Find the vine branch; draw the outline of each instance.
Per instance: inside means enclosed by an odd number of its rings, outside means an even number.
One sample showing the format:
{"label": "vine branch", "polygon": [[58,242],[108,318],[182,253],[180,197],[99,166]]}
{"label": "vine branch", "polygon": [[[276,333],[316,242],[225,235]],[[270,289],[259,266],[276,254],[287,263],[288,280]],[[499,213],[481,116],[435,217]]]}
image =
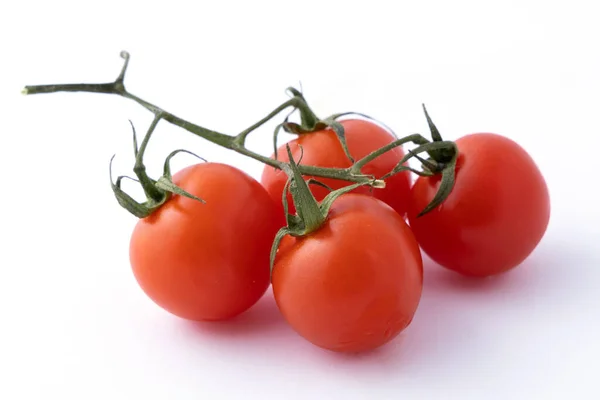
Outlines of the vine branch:
{"label": "vine branch", "polygon": [[[441,172],[443,181],[439,191],[427,210],[437,206],[449,193],[453,186],[457,149],[453,142],[444,141],[424,108],[433,139],[433,143],[417,133],[396,140],[374,151],[355,162],[348,151],[343,126],[335,119],[346,114],[339,114],[321,121],[309,107],[302,93],[293,88],[287,88],[293,97],[281,104],[262,119],[236,135],[230,135],[202,127],[179,117],[131,93],[126,89],[124,81],[130,59],[130,54],[124,51],[120,54],[124,61],[120,73],[114,82],[104,83],[59,84],[26,86],[22,91],[25,95],[62,92],[81,92],[114,94],[134,101],[155,115],[138,151],[134,129],[134,144],[136,155],[134,170],[149,200],[145,203],[137,203],[120,189],[120,180],[124,177],[119,177],[116,183],[111,183],[119,202],[136,215],[146,215],[163,203],[170,193],[183,194],[189,197],[195,198],[174,185],[170,180],[170,172],[165,169],[165,175],[156,181],[148,176],[143,161],[144,152],[152,134],[160,120],[164,120],[218,145],[254,159],[272,167],[285,171],[289,170],[291,164],[272,158],[264,156],[247,148],[245,142],[248,135],[286,109],[293,108],[291,112],[300,111],[302,124],[288,123],[286,118],[284,124],[280,124],[275,132],[280,128],[293,133],[306,133],[321,129],[330,128],[334,130],[340,141],[348,158],[353,162],[349,168],[328,168],[296,164],[298,174],[315,177],[337,179],[379,188],[385,187],[385,179],[402,171],[410,171],[420,175],[429,176]],[[364,174],[360,171],[366,164],[387,152],[409,142],[419,146],[408,153],[390,172],[379,178]],[[422,162],[425,171],[418,171],[404,164],[413,157]],[[417,155],[422,152],[428,152],[433,160],[425,160]]]}
{"label": "vine branch", "polygon": [[[22,93],[28,95],[61,92],[82,92],[112,94],[133,100],[154,114],[156,124],[161,119],[184,129],[213,143],[249,157],[278,169],[282,169],[285,163],[281,161],[267,157],[252,151],[245,147],[245,139],[252,132],[279,113],[290,107],[302,110],[310,110],[301,94],[295,93],[293,97],[282,104],[262,119],[237,135],[229,135],[208,129],[181,118],[129,92],[125,87],[124,80],[130,58],[129,53],[122,51],[121,56],[124,60],[123,66],[119,75],[115,81],[110,83],[95,83],[36,85],[25,86]],[[334,168],[324,168],[302,165],[298,165],[302,174],[325,178],[339,179],[359,183],[364,183],[372,181],[371,177],[346,169]],[[378,186],[383,186],[384,182],[377,182]]]}

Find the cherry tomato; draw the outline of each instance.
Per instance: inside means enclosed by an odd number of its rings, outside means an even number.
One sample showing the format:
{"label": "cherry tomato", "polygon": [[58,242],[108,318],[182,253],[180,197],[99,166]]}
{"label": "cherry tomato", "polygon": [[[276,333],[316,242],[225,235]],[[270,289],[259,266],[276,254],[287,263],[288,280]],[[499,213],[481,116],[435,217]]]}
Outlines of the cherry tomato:
{"label": "cherry tomato", "polygon": [[280,244],[274,265],[272,279],[273,291],[276,302],[285,319],[303,337],[317,346],[337,352],[357,352],[373,349],[390,341],[410,324],[421,297],[423,276],[422,261],[418,244],[404,219],[390,207],[372,196],[351,193],[343,195],[336,200],[325,223],[316,231],[306,236],[295,238],[287,235]]}
{"label": "cherry tomato", "polygon": [[[302,154],[301,164],[311,166],[345,168],[352,165],[345,153],[333,129],[328,129],[301,135],[289,143],[294,159],[299,160]],[[394,141],[395,137],[386,130],[373,122],[357,119],[340,121],[344,128],[347,145],[353,158],[357,160],[380,148]],[[386,187],[382,189],[371,189],[364,187],[356,189],[355,193],[371,193],[376,197],[388,204],[402,216],[406,215],[410,185],[410,174],[405,171],[386,179]],[[403,147],[397,147],[371,161],[362,168],[362,173],[378,178],[392,170],[405,155]],[[262,175],[261,182],[273,199],[280,204],[283,190],[288,178],[285,172],[266,165]],[[333,189],[338,189],[352,183],[347,181],[323,178],[315,178],[324,183]],[[320,201],[330,192],[325,188],[311,184],[311,191],[317,200]],[[289,160],[285,145],[281,145],[278,149],[278,159],[285,162]],[[296,212],[290,195],[288,199],[291,214]]]}
{"label": "cherry tomato", "polygon": [[138,222],[132,234],[130,246],[130,259],[134,275],[144,292],[157,304],[174,315],[191,320],[221,320],[240,314],[256,303],[266,291],[270,282],[270,249],[282,217],[277,213],[278,209],[259,182],[234,167],[216,163],[201,163],[184,169],[173,176],[173,182],[184,190],[205,200],[205,204],[176,194],[154,213]]}
{"label": "cherry tomato", "polygon": [[488,133],[478,133],[465,136],[456,141],[459,153],[456,170],[455,184],[450,195],[440,206],[421,217],[416,216],[432,199],[440,184],[439,176],[418,178],[411,191],[411,202],[408,215],[410,225],[423,251],[442,266],[465,275],[482,277],[501,273],[511,269],[523,262],[537,246],[546,231],[550,216],[550,202],[548,189],[542,174],[528,153],[514,141],[500,135]]}

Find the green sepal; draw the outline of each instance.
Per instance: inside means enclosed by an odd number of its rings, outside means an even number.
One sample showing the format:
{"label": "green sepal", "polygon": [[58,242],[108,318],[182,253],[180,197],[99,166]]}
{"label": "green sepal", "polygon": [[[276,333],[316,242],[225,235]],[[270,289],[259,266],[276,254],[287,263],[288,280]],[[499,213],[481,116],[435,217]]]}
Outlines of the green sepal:
{"label": "green sepal", "polygon": [[387,130],[393,135],[395,139],[399,139],[398,135],[389,126],[378,120],[366,114],[358,112],[354,112],[350,111],[352,112],[346,112],[334,114],[325,119],[326,120],[337,120],[342,117],[347,116],[356,115],[354,116],[359,116],[374,122],[382,126]]}
{"label": "green sepal", "polygon": [[333,191],[326,196],[321,202],[320,205],[321,213],[326,216],[329,214],[329,211],[335,200],[341,196],[352,191],[357,188],[366,185],[363,183],[354,183],[356,184],[349,185]]}
{"label": "green sepal", "polygon": [[202,199],[189,193],[176,185],[172,181],[172,180],[162,175],[156,183],[156,187],[170,193],[179,195],[195,200],[202,202],[200,203],[204,203],[206,202]]}
{"label": "green sepal", "polygon": [[428,172],[433,173],[440,170],[439,166],[440,165],[434,161],[436,160],[429,159],[425,159],[420,156],[412,150],[408,150],[409,153],[412,153],[413,157],[420,161],[424,171]]}
{"label": "green sepal", "polygon": [[440,185],[434,197],[431,201],[416,217],[420,217],[439,206],[450,194],[454,186],[455,178],[455,173],[457,158],[457,152],[448,164],[443,167]]}
{"label": "green sepal", "polygon": [[304,231],[303,222],[299,216],[294,214],[289,214],[289,207],[287,197],[289,190],[291,179],[288,179],[285,184],[282,193],[282,201],[283,209],[286,220],[286,225],[292,229],[299,232]]}
{"label": "green sepal", "polygon": [[[440,163],[446,164],[450,162],[454,155],[453,153],[446,148],[442,148],[429,151],[428,152],[431,158],[436,161]],[[436,126],[433,122],[426,108],[425,104],[421,104],[430,130],[432,138],[434,142],[442,142],[443,140],[441,134]]]}
{"label": "green sepal", "polygon": [[[293,176],[289,176],[290,171],[286,171],[289,177],[282,192],[282,203],[287,225],[286,227],[282,227],[277,233],[273,242],[270,254],[270,270],[272,274],[275,259],[279,245],[284,236],[288,234],[291,234],[295,236],[301,236],[305,230],[304,221],[297,215],[289,214],[289,206],[287,198],[287,195],[290,188]],[[289,152],[289,144],[287,147]],[[290,159],[292,159],[291,154],[290,155]]]}
{"label": "green sepal", "polygon": [[152,213],[152,209],[148,207],[143,203],[138,202],[120,188],[120,180],[118,179],[119,184],[112,183],[112,188],[116,198],[120,206],[124,208],[132,214],[138,218],[144,218],[148,216]]}
{"label": "green sepal", "polygon": [[274,131],[273,138],[273,149],[274,159],[277,160],[278,158],[278,137],[280,132],[283,127],[287,122],[287,118],[286,118],[283,123],[277,125]]}
{"label": "green sepal", "polygon": [[319,119],[311,109],[306,105],[306,101],[301,91],[298,90],[293,87],[289,87],[285,90],[291,93],[293,97],[301,98],[305,105],[305,106],[300,109],[301,113],[300,112],[301,122],[301,126],[308,128],[316,126],[319,124]]}
{"label": "green sepal", "polygon": [[339,121],[332,119],[326,119],[324,121],[326,125],[334,131],[342,147],[345,154],[352,164],[355,161],[350,152],[347,145],[345,134],[345,130],[343,126]]}
{"label": "green sepal", "polygon": [[308,185],[314,185],[322,187],[326,189],[331,192],[333,189],[331,187],[324,183],[313,178],[310,178],[307,182]]}
{"label": "green sepal", "polygon": [[292,232],[289,227],[282,227],[277,233],[275,237],[271,248],[270,255],[270,274],[272,275],[275,260],[279,246],[281,242],[284,237]]}
{"label": "green sepal", "polygon": [[[390,173],[390,176],[405,171],[408,171],[422,177],[430,177],[434,175],[434,173],[426,169],[422,170],[418,170],[409,166],[405,166],[401,165],[400,166],[396,166],[393,171],[393,173]],[[389,176],[387,177],[381,179],[387,179]]]}
{"label": "green sepal", "polygon": [[189,193],[173,183],[170,165],[171,159],[176,155],[183,152],[191,155],[205,162],[205,159],[190,151],[183,149],[179,149],[170,153],[165,160],[163,172],[163,176],[159,178],[155,185],[158,188],[166,192],[179,195],[195,200],[199,201],[202,203],[207,203],[202,199]]}
{"label": "green sepal", "polygon": [[312,125],[307,126],[293,122],[286,121],[281,125],[285,132],[298,135],[306,134],[325,129],[327,128],[327,124],[323,122],[319,121]]}
{"label": "green sepal", "polygon": [[275,155],[277,152],[276,147],[277,139],[277,135],[282,127],[285,132],[298,135],[307,134],[325,129],[329,127],[334,131],[348,159],[353,163],[354,159],[349,150],[346,141],[344,127],[337,121],[333,118],[329,118],[324,120],[319,119],[310,108],[306,105],[303,93],[292,87],[286,89],[295,97],[302,99],[304,103],[304,107],[299,107],[301,123],[289,122],[287,117],[281,125],[276,128],[274,137]]}
{"label": "green sepal", "polygon": [[291,180],[290,183],[290,189],[298,217],[303,221],[305,231],[311,232],[319,228],[324,221],[324,217],[321,215],[318,202],[311,193],[307,183],[304,179],[293,157],[289,144],[285,146],[290,160],[289,164],[284,164],[283,169]]}
{"label": "green sepal", "polygon": [[441,141],[443,140],[439,131],[435,124],[433,122],[428,112],[427,111],[425,104],[422,104],[423,111],[424,111],[427,122],[430,129],[431,134],[433,141]]}
{"label": "green sepal", "polygon": [[286,115],[285,119],[284,119],[283,123],[277,125],[274,131],[273,137],[273,141],[274,159],[277,160],[278,158],[278,137],[280,132],[283,127],[285,131],[285,125],[289,123],[289,118],[293,113],[296,110],[294,109]]}
{"label": "green sepal", "polygon": [[[418,153],[436,151],[443,148],[454,147],[455,149],[455,143],[448,141],[442,141],[440,142],[432,142],[421,145],[416,148],[409,151],[397,164],[392,170],[380,178],[384,180],[400,172],[405,170],[409,170],[418,174],[419,172],[407,166],[402,165],[412,158],[417,157]],[[427,166],[432,166],[432,163],[428,162]],[[438,171],[430,171],[433,172],[440,172]]]}
{"label": "green sepal", "polygon": [[285,184],[282,193],[282,202],[284,214],[286,219],[286,223],[288,227],[291,226],[295,226],[296,224],[295,218],[296,219],[300,219],[297,216],[289,213],[289,207],[287,197],[291,180],[289,179],[288,179]]}
{"label": "green sepal", "polygon": [[121,180],[124,178],[134,179],[124,176],[119,176],[115,182],[113,182],[112,173],[112,165],[115,155],[113,155],[110,160],[109,167],[109,176],[112,190],[119,204],[133,215],[139,218],[144,218],[150,215],[156,207],[149,206],[148,202],[141,203],[132,198],[131,196],[121,189]]}
{"label": "green sepal", "polygon": [[129,120],[132,130],[133,138],[134,154],[136,158],[137,158],[139,150],[136,131],[134,124],[131,120]]}
{"label": "green sepal", "polygon": [[186,153],[191,155],[199,159],[204,162],[208,162],[204,158],[190,151],[183,149],[179,149],[170,153],[167,157],[164,164],[163,172],[163,176],[170,178],[172,177],[171,172],[170,163],[172,158],[176,155],[180,153]]}
{"label": "green sepal", "polygon": [[345,136],[345,131],[343,125],[337,121],[332,119],[328,119],[326,120],[319,121],[313,125],[308,127],[292,122],[285,122],[281,124],[281,126],[285,132],[299,135],[308,134],[328,128],[332,129],[336,135],[342,147],[345,154],[352,163],[354,159],[349,151]]}

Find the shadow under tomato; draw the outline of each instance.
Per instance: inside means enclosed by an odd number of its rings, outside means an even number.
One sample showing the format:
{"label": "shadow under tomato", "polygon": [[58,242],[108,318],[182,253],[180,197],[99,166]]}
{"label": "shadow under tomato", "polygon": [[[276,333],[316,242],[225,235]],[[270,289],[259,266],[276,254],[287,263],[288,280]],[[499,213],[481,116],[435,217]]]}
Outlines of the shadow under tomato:
{"label": "shadow under tomato", "polygon": [[450,372],[460,364],[469,362],[464,356],[489,353],[496,344],[492,328],[486,325],[486,316],[498,312],[502,314],[501,319],[510,318],[511,313],[530,309],[539,312],[549,312],[555,303],[578,305],[575,296],[587,271],[574,271],[572,265],[577,263],[578,254],[568,246],[562,246],[555,243],[542,246],[518,267],[501,275],[485,278],[474,278],[461,275],[443,268],[425,257],[423,294],[419,307],[411,324],[397,337],[386,345],[369,352],[354,354],[340,354],[323,350],[315,357],[335,366],[336,373],[352,375],[357,373],[376,381],[401,373],[409,375],[438,372],[442,374]]}
{"label": "shadow under tomato", "polygon": [[583,278],[585,271],[578,271],[574,276],[578,257],[573,248],[567,247],[562,243],[550,244],[546,243],[537,249],[523,263],[508,271],[497,275],[486,277],[472,277],[463,275],[447,269],[437,264],[427,257],[424,257],[424,289],[452,295],[456,294],[466,296],[481,296],[490,299],[508,292],[515,297],[526,298],[531,295],[533,289],[538,292],[550,292],[557,295],[571,289],[570,285],[575,284]]}
{"label": "shadow under tomato", "polygon": [[264,335],[268,332],[280,329],[286,324],[277,307],[271,289],[269,289],[261,299],[252,307],[243,313],[231,319],[219,321],[204,321],[200,322],[190,321],[183,321],[190,329],[200,335],[217,336],[227,338],[245,337],[259,335]]}
{"label": "shadow under tomato", "polygon": [[543,246],[521,265],[513,270],[491,278],[469,278],[444,269],[426,258],[423,295],[412,323],[392,341],[372,351],[351,354],[331,352],[313,345],[295,333],[282,317],[275,303],[271,290],[251,309],[232,320],[219,322],[189,323],[190,333],[204,342],[211,341],[220,348],[231,350],[232,346],[240,351],[260,354],[265,363],[276,365],[288,364],[290,359],[297,368],[322,371],[333,379],[359,379],[375,384],[401,376],[422,376],[451,373],[457,368],[471,368],[471,364],[477,362],[479,355],[489,354],[497,345],[495,327],[486,325],[497,317],[499,325],[512,320],[512,313],[521,312],[521,318],[514,321],[523,321],[522,314],[530,311],[550,313],[555,303],[577,306],[578,287],[586,277],[585,271],[575,271],[578,256],[570,246],[560,246],[555,243]]}
{"label": "shadow under tomato", "polygon": [[[475,277],[463,275],[445,268],[428,259],[424,261],[424,269],[425,271],[424,284],[437,290],[476,292],[481,292],[483,293],[510,287],[514,285],[520,286],[520,281],[522,280],[521,271],[514,269],[498,275],[485,277]],[[532,262],[526,261],[521,267],[525,268]]]}

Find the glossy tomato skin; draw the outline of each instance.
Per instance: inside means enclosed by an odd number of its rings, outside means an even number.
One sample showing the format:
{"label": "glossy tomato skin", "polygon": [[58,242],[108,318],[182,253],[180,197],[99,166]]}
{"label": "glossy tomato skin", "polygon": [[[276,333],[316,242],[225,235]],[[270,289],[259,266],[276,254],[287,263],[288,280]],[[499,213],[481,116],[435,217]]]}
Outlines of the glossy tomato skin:
{"label": "glossy tomato skin", "polygon": [[421,254],[417,243],[405,220],[386,204],[370,196],[352,193],[343,195],[334,202],[328,219],[321,228],[307,236],[299,238],[286,236],[280,245],[273,269],[272,284],[275,300],[285,319],[303,337],[319,347],[338,352],[356,352],[374,349],[390,341],[410,324],[419,303],[422,291],[423,274]]}
{"label": "glossy tomato skin", "polygon": [[[306,165],[335,168],[348,168],[351,163],[344,152],[334,131],[330,129],[301,135],[289,143],[293,157],[297,161],[302,157],[301,165]],[[384,146],[396,140],[394,136],[386,130],[373,122],[357,119],[340,121],[345,130],[346,141],[350,152],[356,161]],[[366,194],[370,193],[392,207],[402,216],[406,215],[411,181],[409,173],[405,171],[386,179],[386,187],[382,189],[370,189],[366,187],[357,188],[354,192]],[[406,154],[401,146],[396,148],[378,157],[363,167],[362,173],[374,176],[378,178],[392,170]],[[266,165],[260,181],[272,197],[278,204],[282,203],[282,193],[287,180],[287,175],[282,171]],[[325,178],[315,178],[333,188],[337,189],[351,184],[351,182]],[[319,202],[330,192],[325,188],[311,184],[311,191]],[[278,159],[285,162],[289,161],[285,145],[278,147]],[[287,196],[291,213],[295,212],[291,196]]]}
{"label": "glossy tomato skin", "polygon": [[505,272],[522,263],[536,247],[545,233],[550,217],[550,201],[548,189],[542,174],[528,153],[514,141],[500,135],[488,133],[477,133],[462,137],[456,141],[459,151],[454,189],[444,203],[424,216],[417,218],[417,214],[428,204],[437,191],[440,181],[438,177],[431,178],[421,177],[417,179],[411,191],[411,202],[408,215],[410,225],[423,251],[442,266],[468,276],[484,277]]}
{"label": "glossy tomato skin", "polygon": [[184,169],[173,176],[174,183],[205,200],[206,204],[180,196],[174,196],[152,215],[139,221],[132,234],[130,245],[130,259],[134,275],[144,292],[157,304],[174,315],[191,320],[218,320],[230,318],[244,312],[258,301],[268,288],[270,281],[269,257],[271,245],[281,221],[278,209],[259,182],[234,167],[217,163],[201,163]]}

